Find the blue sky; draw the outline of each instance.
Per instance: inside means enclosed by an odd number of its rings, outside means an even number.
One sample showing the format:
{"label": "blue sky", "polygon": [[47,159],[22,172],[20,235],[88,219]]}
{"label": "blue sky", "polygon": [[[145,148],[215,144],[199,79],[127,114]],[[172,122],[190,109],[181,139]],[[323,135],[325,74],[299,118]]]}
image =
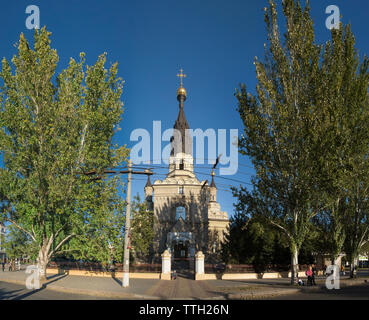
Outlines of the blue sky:
{"label": "blue sky", "polygon": [[[255,56],[263,58],[263,47],[266,37],[263,12],[268,0],[211,0],[188,0],[184,1],[170,0],[141,1],[96,0],[30,1],[16,0],[2,4],[0,55],[10,59],[15,52],[14,44],[22,31],[28,40],[33,38],[33,31],[26,29],[25,22],[27,17],[25,10],[28,5],[36,5],[40,8],[41,24],[52,32],[52,46],[56,48],[60,57],[59,70],[66,67],[70,57],[78,58],[80,52],[86,52],[88,65],[94,63],[98,55],[104,52],[108,52],[108,64],[119,61],[119,74],[125,81],[123,99],[125,110],[121,125],[122,131],[115,137],[118,143],[132,145],[129,140],[130,134],[135,128],[143,128],[151,132],[153,120],[161,120],[163,129],[172,128],[178,113],[178,104],[176,100],[176,91],[179,82],[176,75],[181,66],[187,75],[184,82],[188,95],[185,105],[185,113],[191,128],[238,129],[242,132],[242,124],[236,109],[235,91],[239,83],[246,83],[249,90],[254,91],[256,83],[253,61]],[[344,23],[351,22],[361,56],[369,52],[368,33],[369,2],[364,0],[310,0],[318,42],[325,42],[331,36],[324,24],[328,16],[325,12],[326,7],[333,4],[339,6]],[[239,173],[228,178],[249,182],[253,172],[250,162],[245,157],[239,156]],[[219,190],[218,198],[223,210],[232,213],[234,200],[230,192]],[[133,194],[142,193],[144,181],[134,180]],[[219,189],[226,189],[228,184],[236,185],[238,183],[217,178]],[[205,175],[198,175],[201,180],[211,178]],[[166,169],[159,169],[155,172],[166,173]],[[208,170],[209,165],[199,171]],[[280,1],[276,1],[280,10]]]}

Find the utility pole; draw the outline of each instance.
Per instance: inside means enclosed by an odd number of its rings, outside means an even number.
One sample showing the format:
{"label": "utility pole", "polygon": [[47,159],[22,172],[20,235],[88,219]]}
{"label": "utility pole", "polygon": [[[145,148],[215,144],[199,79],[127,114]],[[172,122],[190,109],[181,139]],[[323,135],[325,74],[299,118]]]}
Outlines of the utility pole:
{"label": "utility pole", "polygon": [[132,175],[131,166],[131,160],[129,160],[128,167],[128,175],[127,194],[127,198],[126,203],[127,201],[126,212],[125,237],[124,244],[124,248],[123,269],[123,273],[122,286],[124,287],[128,287],[129,285],[129,252],[129,248],[128,243],[130,239],[130,224],[131,202],[131,173]]}
{"label": "utility pole", "polygon": [[[128,174],[127,192],[127,196],[126,203],[127,201],[126,212],[126,223],[125,228],[124,247],[123,268],[123,272],[122,287],[129,287],[129,251],[130,249],[129,244],[131,235],[130,230],[131,200],[131,185],[132,177],[131,179],[132,174],[143,175],[149,176],[154,174],[153,172],[147,169],[144,171],[132,171],[132,163],[129,159],[128,166],[128,170],[105,170],[104,173],[107,174],[117,175],[118,174]],[[89,176],[99,174],[95,170],[91,170],[93,171],[83,173],[84,175]],[[90,181],[96,181],[102,179],[102,175],[90,179]]]}

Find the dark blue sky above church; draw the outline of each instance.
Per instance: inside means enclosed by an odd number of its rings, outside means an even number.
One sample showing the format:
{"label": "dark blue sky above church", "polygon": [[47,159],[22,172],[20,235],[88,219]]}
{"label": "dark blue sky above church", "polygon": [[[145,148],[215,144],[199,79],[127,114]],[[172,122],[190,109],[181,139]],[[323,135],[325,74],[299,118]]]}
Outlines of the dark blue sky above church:
{"label": "dark blue sky above church", "polygon": [[[128,140],[133,129],[142,128],[152,132],[153,120],[161,120],[163,130],[172,127],[178,114],[178,103],[175,96],[179,82],[176,75],[182,66],[188,77],[183,82],[189,96],[185,104],[185,113],[191,129],[239,129],[242,133],[242,124],[236,109],[235,89],[244,82],[251,91],[255,91],[255,72],[253,62],[255,56],[263,58],[263,48],[266,38],[263,7],[267,6],[267,0],[188,0],[184,1],[170,0],[142,0],[138,1],[114,0],[97,0],[29,1],[17,0],[3,2],[0,36],[0,56],[11,58],[15,52],[14,44],[22,31],[28,40],[33,38],[33,31],[26,29],[25,22],[27,17],[25,10],[28,5],[36,5],[40,8],[41,26],[45,25],[52,34],[52,46],[56,48],[60,57],[59,70],[66,67],[70,57],[78,58],[80,52],[86,52],[88,65],[94,63],[98,55],[104,52],[108,52],[108,64],[119,61],[119,75],[126,81],[123,96],[125,111],[121,125],[122,130],[116,137],[117,143],[132,145]],[[324,42],[330,38],[330,32],[325,28],[326,7],[333,4],[339,7],[344,23],[351,22],[360,54],[369,53],[368,28],[369,2],[365,0],[310,0],[318,42]],[[228,178],[249,182],[252,171],[250,162],[245,157],[239,156],[239,173]],[[232,213],[232,193],[220,190],[218,198],[223,210]],[[217,178],[219,189],[226,189],[228,184],[237,185],[237,182]],[[144,181],[135,180],[133,194],[143,190]],[[200,175],[201,180],[210,180],[210,176]],[[156,172],[165,173],[166,169],[160,169]],[[206,172],[207,168],[201,168],[200,172]],[[277,1],[280,10],[282,1]]]}

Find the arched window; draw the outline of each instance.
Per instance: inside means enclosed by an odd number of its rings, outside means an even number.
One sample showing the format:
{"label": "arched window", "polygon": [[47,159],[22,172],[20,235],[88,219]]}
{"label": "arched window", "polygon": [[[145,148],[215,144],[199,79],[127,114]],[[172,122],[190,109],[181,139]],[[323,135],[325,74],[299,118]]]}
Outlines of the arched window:
{"label": "arched window", "polygon": [[176,207],[176,220],[180,220],[179,219],[181,216],[184,221],[186,218],[186,209],[184,207],[180,206],[178,207]]}

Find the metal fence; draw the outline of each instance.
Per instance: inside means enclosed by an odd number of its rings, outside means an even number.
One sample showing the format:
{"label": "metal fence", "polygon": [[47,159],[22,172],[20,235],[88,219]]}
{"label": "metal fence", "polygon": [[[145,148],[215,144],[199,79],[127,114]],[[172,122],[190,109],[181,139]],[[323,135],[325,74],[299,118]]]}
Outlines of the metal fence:
{"label": "metal fence", "polygon": [[[286,272],[290,271],[290,265],[279,265],[259,266],[244,264],[229,264],[227,265],[223,264],[205,264],[205,273],[261,273]],[[299,270],[306,270],[308,266],[306,265],[299,265]]]}
{"label": "metal fence", "polygon": [[[48,268],[52,269],[73,270],[87,271],[98,272],[123,272],[123,264],[105,265],[105,266],[99,263],[89,262],[81,262],[75,261],[77,262],[65,261],[54,261],[49,263]],[[130,266],[130,272],[134,272],[143,273],[147,272],[154,273],[161,273],[161,264],[135,264]]]}

